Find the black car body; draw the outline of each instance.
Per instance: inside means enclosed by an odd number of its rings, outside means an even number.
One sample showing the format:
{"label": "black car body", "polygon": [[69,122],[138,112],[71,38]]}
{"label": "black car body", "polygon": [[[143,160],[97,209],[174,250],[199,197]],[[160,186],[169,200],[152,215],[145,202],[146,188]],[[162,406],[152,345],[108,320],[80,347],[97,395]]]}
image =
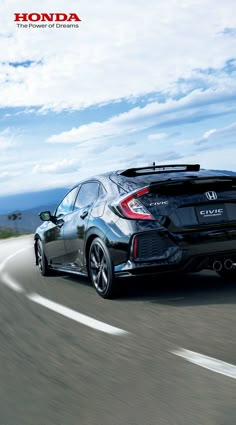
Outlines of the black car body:
{"label": "black car body", "polygon": [[200,169],[200,165],[172,165],[157,166],[136,168],[113,172],[94,177],[78,184],[66,195],[53,214],[45,211],[39,215],[44,222],[35,232],[35,249],[36,261],[42,274],[47,274],[52,269],[89,275],[99,295],[109,297],[114,295],[118,277],[153,274],[160,272],[175,271],[195,272],[209,268],[227,276],[233,276],[236,259],[236,177],[220,172]]}

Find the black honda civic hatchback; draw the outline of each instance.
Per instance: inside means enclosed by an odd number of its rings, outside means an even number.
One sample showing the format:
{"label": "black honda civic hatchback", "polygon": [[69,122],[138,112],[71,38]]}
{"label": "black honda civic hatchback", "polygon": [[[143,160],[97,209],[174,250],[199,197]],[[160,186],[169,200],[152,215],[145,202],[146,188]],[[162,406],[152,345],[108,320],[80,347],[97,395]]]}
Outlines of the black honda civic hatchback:
{"label": "black honda civic hatchback", "polygon": [[196,272],[205,269],[212,269],[227,278],[235,278],[236,271],[236,177],[220,172],[201,169],[199,165],[156,165],[117,171],[93,177],[79,183],[68,192],[53,213],[46,211],[40,213],[40,217],[44,222],[35,232],[35,252],[36,262],[42,275],[49,275],[53,270],[88,275],[98,294],[104,298],[114,297],[121,277],[154,274],[173,271]]}

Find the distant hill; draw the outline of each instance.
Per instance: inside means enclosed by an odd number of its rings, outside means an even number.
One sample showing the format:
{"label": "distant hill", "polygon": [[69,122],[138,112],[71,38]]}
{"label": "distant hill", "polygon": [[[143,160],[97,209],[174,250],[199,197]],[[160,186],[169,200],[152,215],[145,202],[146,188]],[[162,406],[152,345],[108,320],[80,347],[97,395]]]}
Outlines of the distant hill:
{"label": "distant hill", "polygon": [[40,206],[35,208],[23,211],[21,211],[21,219],[14,220],[9,220],[8,215],[9,214],[1,214],[0,217],[0,229],[3,228],[11,228],[15,230],[19,233],[25,233],[34,232],[35,230],[42,222],[39,217],[39,213],[42,211],[50,210],[52,212],[56,209],[57,203],[56,204]]}
{"label": "distant hill", "polygon": [[16,211],[23,211],[39,207],[48,203],[53,204],[58,204],[61,199],[65,194],[69,190],[66,188],[59,188],[53,189],[43,191],[18,194],[0,197],[0,214],[5,214],[10,213]]}
{"label": "distant hill", "polygon": [[[15,229],[19,233],[23,233],[34,232],[35,230],[42,222],[38,216],[41,211],[48,210],[53,212],[60,201],[69,189],[67,188],[58,188],[49,190],[19,194],[0,197],[0,228],[10,228]],[[21,220],[9,220],[8,215],[14,212],[21,212]]]}
{"label": "distant hill", "polygon": [[227,174],[229,175],[236,176],[236,172],[224,170],[211,170],[211,171],[215,172],[219,171],[217,172],[221,171],[219,172]]}

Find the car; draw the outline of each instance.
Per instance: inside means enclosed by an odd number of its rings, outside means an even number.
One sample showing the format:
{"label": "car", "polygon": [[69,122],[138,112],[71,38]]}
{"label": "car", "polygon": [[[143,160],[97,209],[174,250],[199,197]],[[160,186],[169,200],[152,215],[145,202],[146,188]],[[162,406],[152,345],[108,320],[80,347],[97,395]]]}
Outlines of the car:
{"label": "car", "polygon": [[39,213],[43,224],[36,230],[34,241],[36,262],[42,275],[46,276],[54,270],[88,276],[99,295],[104,298],[115,297],[119,288],[120,279],[131,276],[150,275],[166,272],[198,272],[204,269],[214,270],[224,277],[234,279],[236,274],[236,177],[224,172],[201,169],[199,164],[156,165],[154,162],[152,166],[125,169],[107,173],[87,179],[77,184],[66,194],[53,213],[46,211]]}

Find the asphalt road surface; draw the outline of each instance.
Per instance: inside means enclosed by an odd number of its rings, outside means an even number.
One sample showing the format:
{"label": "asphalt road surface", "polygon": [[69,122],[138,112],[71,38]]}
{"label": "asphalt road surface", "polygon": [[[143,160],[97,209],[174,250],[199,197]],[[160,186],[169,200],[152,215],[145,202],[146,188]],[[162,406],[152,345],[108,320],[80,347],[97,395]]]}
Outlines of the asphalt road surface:
{"label": "asphalt road surface", "polygon": [[236,284],[226,282],[212,272],[188,275],[159,276],[154,279],[144,278],[122,281],[122,297],[111,301],[101,299],[85,278],[60,274],[45,278],[40,275],[34,264],[32,235],[0,242],[0,291],[1,297],[0,320],[0,425],[197,425],[236,425]]}

